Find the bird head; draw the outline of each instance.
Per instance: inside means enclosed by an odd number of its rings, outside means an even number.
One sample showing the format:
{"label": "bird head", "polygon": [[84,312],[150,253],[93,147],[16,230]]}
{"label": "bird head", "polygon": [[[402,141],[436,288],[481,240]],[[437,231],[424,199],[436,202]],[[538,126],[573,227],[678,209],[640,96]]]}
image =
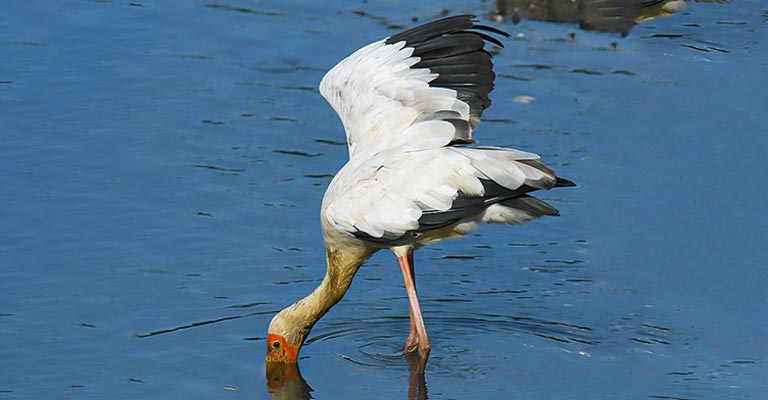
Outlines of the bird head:
{"label": "bird head", "polygon": [[303,343],[307,333],[302,325],[293,323],[291,321],[289,309],[286,309],[277,314],[272,320],[268,328],[266,361],[273,363],[285,363],[292,364],[297,362],[299,351]]}

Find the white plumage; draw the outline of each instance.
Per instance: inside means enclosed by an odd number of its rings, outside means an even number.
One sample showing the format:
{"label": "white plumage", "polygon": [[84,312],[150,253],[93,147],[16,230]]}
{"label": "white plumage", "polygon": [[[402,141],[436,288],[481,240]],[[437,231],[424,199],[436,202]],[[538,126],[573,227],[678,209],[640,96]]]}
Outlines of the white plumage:
{"label": "white plumage", "polygon": [[382,39],[360,49],[339,63],[325,75],[320,85],[320,92],[339,115],[345,128],[350,158],[369,157],[384,150],[400,147],[404,149],[417,150],[436,148],[447,144],[453,139],[454,129],[450,123],[432,119],[437,112],[455,111],[461,119],[468,120],[470,108],[467,104],[457,99],[455,90],[428,86],[438,75],[425,68],[410,68],[421,59],[412,56],[414,50],[403,41],[393,44],[387,44]]}
{"label": "white plumage", "polygon": [[342,119],[349,148],[349,160],[330,183],[323,200],[321,218],[329,268],[323,281],[313,293],[277,314],[270,323],[267,360],[296,363],[298,351],[312,327],[346,292],[358,268],[377,250],[387,247],[397,254],[409,299],[411,328],[405,347],[406,352],[418,350],[425,362],[430,345],[417,296],[414,278],[413,251],[421,245],[467,234],[481,223],[518,223],[543,215],[557,215],[557,209],[527,194],[535,190],[574,185],[569,181],[558,177],[533,154],[512,149],[473,146],[472,134],[484,109],[490,106],[489,94],[495,77],[490,54],[483,49],[487,42],[503,45],[490,34],[509,35],[492,27],[475,24],[470,15],[446,18],[419,26],[363,47],[330,70],[320,83],[320,91]]}
{"label": "white plumage", "polygon": [[[486,191],[481,180],[493,181],[512,192],[526,184],[536,189],[552,188],[557,180],[551,170],[536,168],[518,161],[539,159],[535,154],[503,148],[449,146],[456,138],[468,143],[472,129],[480,119],[470,115],[470,105],[460,99],[456,89],[429,85],[440,76],[429,68],[415,67],[421,60],[404,39],[391,44],[385,39],[363,47],[339,63],[326,74],[320,85],[320,92],[338,114],[346,132],[350,160],[334,177],[325,195],[322,208],[323,226],[332,237],[337,234],[378,239],[381,247],[403,244],[397,238],[419,229],[419,221],[425,211],[448,211],[459,195],[483,197]],[[471,222],[518,223],[537,216],[522,210],[511,211],[503,205],[489,204],[474,215],[460,219],[456,224]],[[415,246],[440,239],[421,231],[410,244]],[[455,123],[458,119],[466,122],[468,130],[462,133]],[[455,232],[443,230],[439,232],[447,237],[456,236]]]}
{"label": "white plumage", "polygon": [[[510,149],[490,149],[462,147],[444,147],[449,141],[433,147],[413,150],[408,147],[394,147],[377,153],[368,158],[352,158],[338,173],[331,183],[325,195],[322,210],[323,216],[334,229],[351,235],[360,231],[376,238],[388,237],[395,238],[419,227],[418,222],[424,211],[448,211],[460,192],[465,195],[484,196],[484,187],[480,179],[491,180],[510,190],[519,189],[526,181],[537,185],[539,181],[548,178],[554,182],[554,178],[516,160],[538,160],[538,155]],[[521,222],[519,218],[507,221],[496,218],[488,222],[513,223]],[[484,217],[480,212],[474,219],[482,221]]]}

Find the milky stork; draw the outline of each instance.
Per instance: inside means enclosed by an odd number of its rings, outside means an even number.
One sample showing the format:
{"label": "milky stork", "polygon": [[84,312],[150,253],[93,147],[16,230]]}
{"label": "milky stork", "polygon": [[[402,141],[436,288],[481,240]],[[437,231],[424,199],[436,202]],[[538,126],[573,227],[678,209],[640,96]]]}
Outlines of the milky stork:
{"label": "milky stork", "polygon": [[321,209],[321,225],[327,253],[327,270],[323,281],[311,294],[279,312],[268,325],[267,362],[296,363],[299,351],[314,324],[344,296],[360,266],[376,251],[389,248],[398,258],[410,305],[410,333],[404,347],[406,353],[417,352],[425,360],[431,347],[417,297],[414,275],[413,251],[424,245],[467,235],[482,222],[516,224],[544,215],[558,215],[557,209],[528,194],[536,190],[575,185],[570,181],[559,177],[534,154],[513,149],[474,145],[472,134],[484,109],[490,106],[489,94],[495,84],[491,54],[484,49],[487,41],[503,48],[502,43],[492,35],[510,36],[501,30],[480,24],[470,15],[458,15],[430,22],[367,45],[340,62],[327,73],[320,84],[320,92],[338,114],[345,129],[350,159],[332,180],[325,194]]}

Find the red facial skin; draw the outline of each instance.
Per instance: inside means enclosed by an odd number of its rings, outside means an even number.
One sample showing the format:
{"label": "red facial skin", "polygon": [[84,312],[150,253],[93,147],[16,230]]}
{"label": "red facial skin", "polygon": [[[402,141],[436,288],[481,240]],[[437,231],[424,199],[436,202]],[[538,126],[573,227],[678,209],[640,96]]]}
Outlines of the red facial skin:
{"label": "red facial skin", "polygon": [[298,357],[298,348],[289,345],[283,336],[275,334],[268,334],[267,343],[267,351],[266,362],[279,363],[296,364]]}

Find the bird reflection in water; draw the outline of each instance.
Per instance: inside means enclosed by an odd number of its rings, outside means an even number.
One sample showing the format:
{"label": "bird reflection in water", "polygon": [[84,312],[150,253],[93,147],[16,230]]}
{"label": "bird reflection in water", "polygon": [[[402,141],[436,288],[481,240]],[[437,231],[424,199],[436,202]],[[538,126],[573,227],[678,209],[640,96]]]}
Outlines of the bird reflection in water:
{"label": "bird reflection in water", "polygon": [[[609,32],[616,32],[626,35],[636,24],[653,20],[658,17],[666,17],[686,9],[686,0],[496,0],[496,9],[492,15],[498,22],[505,20],[512,20],[515,24],[524,19],[563,23],[578,23],[582,29]],[[730,0],[694,0],[698,2],[710,2],[725,3]]]}
{"label": "bird reflection in water", "polygon": [[[296,363],[267,362],[266,367],[267,391],[271,399],[276,400],[307,400],[313,398],[311,394],[313,390],[309,384],[304,380]],[[406,355],[409,367],[408,392],[408,400],[428,400],[427,390],[424,372],[424,365],[420,356],[414,353]]]}
{"label": "bird reflection in water", "polygon": [[424,363],[417,353],[411,353],[406,355],[406,358],[408,362],[410,374],[409,373],[408,394],[408,400],[428,400],[427,389],[424,371]]}
{"label": "bird reflection in water", "polygon": [[312,398],[311,393],[313,390],[303,378],[296,363],[267,362],[266,367],[267,391],[271,399],[276,400],[306,400]]}

